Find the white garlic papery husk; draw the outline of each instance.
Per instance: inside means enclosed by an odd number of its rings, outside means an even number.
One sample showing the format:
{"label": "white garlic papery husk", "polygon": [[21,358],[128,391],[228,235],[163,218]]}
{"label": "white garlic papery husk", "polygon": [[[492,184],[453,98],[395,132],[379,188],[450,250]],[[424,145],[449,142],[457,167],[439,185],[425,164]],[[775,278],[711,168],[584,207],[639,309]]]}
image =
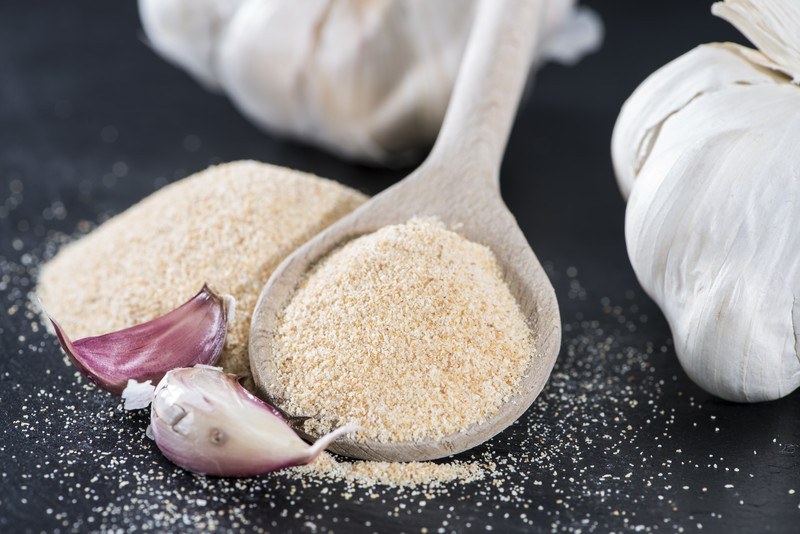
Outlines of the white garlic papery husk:
{"label": "white garlic papery husk", "polygon": [[[690,377],[704,389],[722,398],[745,403],[781,398],[800,386],[800,89],[795,83],[800,36],[800,3],[795,0],[728,1],[714,5],[714,13],[732,21],[755,43],[795,43],[759,51],[729,43],[702,45],[673,61],[644,80],[623,107],[612,137],[612,154],[619,187],[628,199],[625,228],[629,256],[640,283],[662,309],[670,324],[679,360]],[[784,57],[785,50],[794,50],[793,63]]]}
{"label": "white garlic papery husk", "polygon": [[[138,0],[142,24],[153,47],[166,58],[187,70],[209,88],[221,88],[247,117],[266,130],[314,143],[340,155],[373,163],[395,163],[416,155],[432,143],[440,127],[471,27],[476,0],[144,0]],[[575,0],[541,0],[547,3],[538,60],[552,59],[569,64],[598,47],[603,35],[599,17],[586,8],[575,8]]]}

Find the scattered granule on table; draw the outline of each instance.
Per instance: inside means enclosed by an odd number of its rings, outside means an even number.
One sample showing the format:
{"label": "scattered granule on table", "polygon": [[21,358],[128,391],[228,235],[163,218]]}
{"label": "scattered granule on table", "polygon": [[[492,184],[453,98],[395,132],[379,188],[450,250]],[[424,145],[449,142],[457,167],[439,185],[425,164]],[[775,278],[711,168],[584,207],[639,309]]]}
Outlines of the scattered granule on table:
{"label": "scattered granule on table", "polygon": [[415,487],[420,486],[434,488],[450,482],[467,483],[482,480],[495,469],[494,463],[472,461],[468,462],[454,461],[446,463],[420,462],[339,461],[331,454],[323,453],[311,464],[287,470],[290,477],[342,481],[362,487],[384,486],[397,487]]}
{"label": "scattered granule on table", "polygon": [[533,337],[523,315],[503,278],[493,253],[485,246],[471,242],[435,219],[426,218],[388,227],[353,240],[329,255],[310,271],[279,318],[274,354],[281,405],[288,413],[312,417],[305,422],[306,431],[319,435],[346,423],[365,427],[356,440],[365,436],[384,443],[438,438],[463,430],[492,416],[510,396],[517,393],[534,351]]}
{"label": "scattered granule on table", "polygon": [[88,235],[64,247],[41,271],[37,291],[51,314],[57,318],[73,339],[105,333],[150,320],[171,310],[191,298],[207,281],[215,291],[232,295],[238,300],[235,321],[230,325],[220,363],[229,372],[246,376],[250,374],[247,349],[250,318],[263,285],[280,262],[299,245],[364,202],[365,196],[340,184],[305,173],[252,161],[240,161],[213,167],[163,188],[99,227]]}

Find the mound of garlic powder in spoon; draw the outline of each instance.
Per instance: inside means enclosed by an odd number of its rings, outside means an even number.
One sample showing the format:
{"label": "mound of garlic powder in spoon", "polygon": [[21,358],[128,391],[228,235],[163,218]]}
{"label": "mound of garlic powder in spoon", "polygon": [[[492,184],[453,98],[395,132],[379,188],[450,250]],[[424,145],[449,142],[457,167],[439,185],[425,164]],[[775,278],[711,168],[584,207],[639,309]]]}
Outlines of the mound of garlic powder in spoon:
{"label": "mound of garlic powder in spoon", "polygon": [[329,225],[364,202],[365,196],[335,182],[294,170],[252,161],[239,161],[216,166],[164,187],[121,214],[107,221],[86,236],[64,247],[41,271],[37,291],[50,312],[74,339],[111,332],[150,320],[172,310],[192,297],[206,282],[216,291],[234,296],[237,302],[234,322],[228,325],[226,342],[219,364],[228,372],[249,378],[250,370],[247,348],[250,318],[262,286],[279,263],[297,247]]}
{"label": "mound of garlic powder in spoon", "polygon": [[308,273],[280,317],[273,352],[287,412],[313,416],[304,423],[307,431],[317,435],[348,422],[366,427],[362,435],[384,443],[439,438],[463,430],[492,416],[510,396],[518,392],[534,350],[532,334],[502,275],[492,251],[448,229],[439,220],[426,218],[388,227],[353,240],[330,254]]}

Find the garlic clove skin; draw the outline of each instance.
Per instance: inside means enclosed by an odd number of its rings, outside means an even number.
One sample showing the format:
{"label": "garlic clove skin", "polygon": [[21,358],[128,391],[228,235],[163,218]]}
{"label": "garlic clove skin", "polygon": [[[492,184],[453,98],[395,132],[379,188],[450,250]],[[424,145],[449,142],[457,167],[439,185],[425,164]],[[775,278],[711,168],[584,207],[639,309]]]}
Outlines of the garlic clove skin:
{"label": "garlic clove skin", "polygon": [[800,151],[800,90],[781,69],[769,70],[772,60],[757,51],[727,43],[700,46],[652,74],[632,95],[621,111],[612,140],[612,155],[622,193],[629,194],[625,229],[629,256],[640,283],[661,308],[669,322],[679,360],[689,377],[707,391],[724,399],[745,403],[778,399],[800,387],[800,185]]}
{"label": "garlic clove skin", "polygon": [[797,34],[800,29],[800,10],[797,9],[796,0],[726,0],[712,4],[712,13],[731,23],[744,35],[770,60],[767,66],[779,70],[789,76],[795,84],[800,84],[800,39]]}
{"label": "garlic clove skin", "polygon": [[168,61],[185,69],[208,89],[219,90],[219,85],[215,71],[216,56],[215,43],[219,39],[229,20],[236,10],[245,0],[139,0],[139,11],[141,22],[152,47],[160,52]]}
{"label": "garlic clove skin", "polygon": [[235,376],[225,373],[221,369],[207,366],[196,366],[192,368],[176,369],[167,373],[157,387],[151,407],[151,422],[148,432],[164,455],[176,465],[196,473],[218,476],[242,477],[259,475],[291,466],[307,464],[317,457],[332,441],[344,434],[358,430],[358,427],[343,427],[321,438],[313,445],[308,445],[291,429],[278,411],[254,396],[242,387]]}
{"label": "garlic clove skin", "polygon": [[233,297],[216,295],[206,284],[197,295],[176,309],[151,321],[108,334],[72,341],[54,318],[48,315],[62,348],[73,363],[89,380],[113,394],[121,395],[132,379],[134,388],[125,396],[134,399],[129,406],[142,405],[141,385],[149,381],[157,384],[170,369],[198,364],[214,364],[219,357],[224,344],[229,314],[228,310],[233,308]]}
{"label": "garlic clove skin", "polygon": [[129,379],[125,388],[121,394],[124,401],[124,409],[129,411],[146,408],[150,405],[155,389],[150,379],[144,382],[139,382],[134,379]]}
{"label": "garlic clove skin", "polygon": [[604,28],[601,17],[594,11],[584,6],[576,6],[572,12],[573,4],[566,2],[557,3],[550,3],[551,10],[546,13],[545,28],[558,28],[545,38],[542,44],[541,55],[541,60],[552,61],[567,66],[572,66],[576,64],[585,56],[597,51],[600,47],[604,39]]}
{"label": "garlic clove skin", "polygon": [[652,151],[662,127],[667,120],[700,96],[725,90],[740,85],[785,84],[787,80],[780,73],[758,68],[749,58],[755,56],[767,61],[759,52],[734,44],[714,43],[700,46],[672,61],[648,77],[634,92],[624,104],[614,128],[612,136],[612,158],[619,188],[626,199],[630,195],[637,177]]}

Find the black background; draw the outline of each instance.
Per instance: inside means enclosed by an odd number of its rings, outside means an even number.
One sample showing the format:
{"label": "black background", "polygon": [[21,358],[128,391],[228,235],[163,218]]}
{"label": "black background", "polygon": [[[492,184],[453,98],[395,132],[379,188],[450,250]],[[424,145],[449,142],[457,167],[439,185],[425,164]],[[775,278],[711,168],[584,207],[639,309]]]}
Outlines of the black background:
{"label": "black background", "polygon": [[692,384],[677,364],[665,320],[639,287],[626,256],[623,229],[625,205],[616,188],[609,156],[610,133],[622,102],[647,74],[701,42],[742,39],[725,23],[709,15],[710,1],[643,1],[589,2],[605,20],[607,35],[603,50],[570,69],[550,64],[539,73],[533,93],[519,113],[502,170],[503,195],[551,277],[559,297],[564,328],[564,348],[549,386],[522,420],[493,441],[460,458],[520,458],[515,469],[500,469],[500,483],[486,481],[419,494],[409,490],[347,488],[341,484],[305,484],[274,475],[245,481],[206,479],[175,470],[141,434],[147,416],[119,412],[116,400],[83,384],[63,362],[54,340],[45,334],[25,305],[38,262],[52,254],[58,241],[123,210],[158,187],[217,162],[249,158],[306,170],[375,194],[407,173],[351,165],[319,151],[264,134],[245,121],[224,97],[207,93],[182,72],[160,59],[142,42],[135,2],[27,1],[5,1],[0,4],[0,388],[0,531],[142,530],[263,529],[274,531],[487,531],[567,530],[596,531],[798,531],[800,508],[800,396],[758,405],[735,405],[711,397]]}

